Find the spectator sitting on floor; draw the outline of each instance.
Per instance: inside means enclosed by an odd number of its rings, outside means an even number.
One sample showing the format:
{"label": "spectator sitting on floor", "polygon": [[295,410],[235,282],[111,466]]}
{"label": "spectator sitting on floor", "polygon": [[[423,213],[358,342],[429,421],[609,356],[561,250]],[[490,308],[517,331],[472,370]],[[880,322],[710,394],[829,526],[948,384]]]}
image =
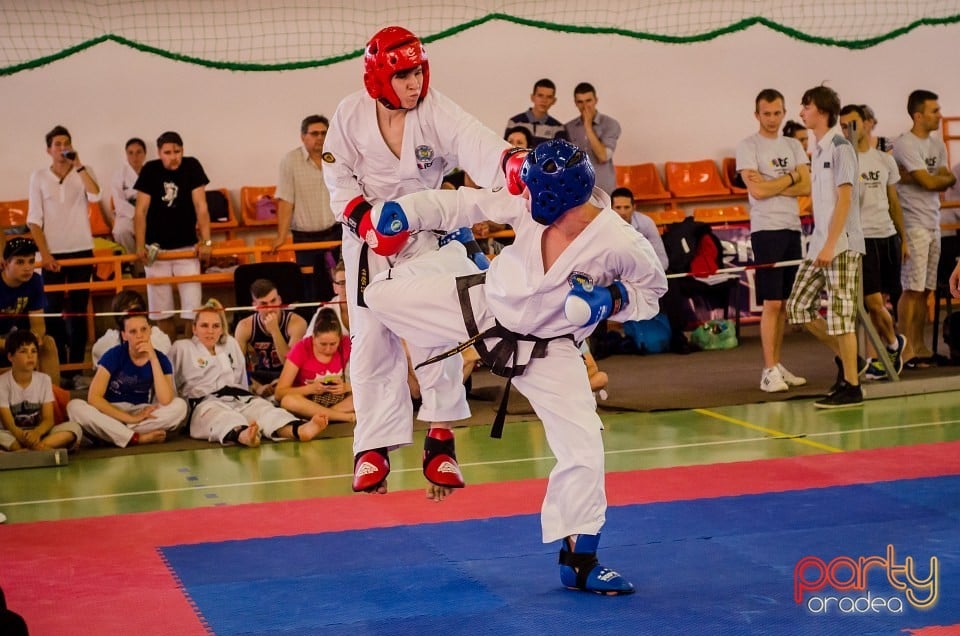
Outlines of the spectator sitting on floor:
{"label": "spectator sitting on floor", "polygon": [[144,312],[118,316],[117,322],[122,334],[123,342],[108,350],[100,359],[86,400],[74,399],[67,404],[67,412],[71,420],[76,422],[92,437],[108,441],[121,448],[132,445],[164,442],[168,433],[179,429],[187,415],[187,403],[175,394],[172,364],[165,354],[156,350],[151,341],[151,326]]}
{"label": "spectator sitting on floor", "polygon": [[71,422],[55,424],[54,415],[54,397],[51,379],[48,375],[36,370],[39,350],[37,337],[30,330],[16,330],[5,339],[4,348],[12,370],[0,376],[0,420],[4,426],[0,433],[0,447],[9,450],[48,450],[60,448],[77,448],[82,438],[82,431],[78,424]]}
{"label": "spectator sitting on floor", "polygon": [[312,334],[315,326],[316,321],[322,309],[328,307],[334,311],[339,319],[345,335],[349,335],[350,329],[350,323],[348,307],[345,296],[346,284],[345,264],[342,258],[336,265],[332,273],[332,279],[333,285],[336,295],[317,309],[306,329],[305,333]]}
{"label": "spectator sitting on floor", "polygon": [[244,356],[236,340],[226,333],[226,318],[221,304],[213,298],[195,312],[193,338],[177,340],[171,348],[170,356],[175,370],[174,376],[179,393],[188,400],[192,408],[189,420],[191,437],[223,444],[235,443],[252,447],[259,446],[262,433],[275,441],[290,439],[301,441],[311,441],[326,428],[328,421],[324,415],[316,415],[304,422],[289,412],[279,408],[249,390]]}
{"label": "spectator sitting on floor", "polygon": [[306,321],[293,310],[281,307],[283,301],[274,282],[266,279],[257,279],[249,286],[255,313],[240,320],[233,335],[250,362],[251,372],[251,388],[258,395],[269,397],[273,395],[289,351],[305,336],[307,325]]}
{"label": "spectator sitting on floor", "polygon": [[[118,294],[111,303],[111,313],[117,314],[113,317],[118,327],[109,329],[93,344],[91,351],[93,366],[96,367],[104,354],[109,350],[122,342],[121,331],[123,314],[130,313],[144,313],[148,310],[146,302],[139,293],[131,289],[125,289]],[[169,351],[172,344],[168,335],[155,325],[151,325],[150,339],[154,349],[166,355]]]}
{"label": "spectator sitting on floor", "polygon": [[298,416],[309,417],[319,414],[326,416],[329,421],[356,422],[352,392],[346,376],[350,353],[350,338],[343,334],[341,323],[333,309],[326,307],[319,311],[312,335],[297,342],[287,356],[277,385],[276,396],[283,408]]}

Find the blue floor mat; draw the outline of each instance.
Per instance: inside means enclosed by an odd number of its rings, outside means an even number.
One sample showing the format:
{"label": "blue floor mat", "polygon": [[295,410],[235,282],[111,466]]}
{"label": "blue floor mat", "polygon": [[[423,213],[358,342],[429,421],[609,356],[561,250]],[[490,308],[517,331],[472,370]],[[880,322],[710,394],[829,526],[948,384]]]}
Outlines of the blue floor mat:
{"label": "blue floor mat", "polygon": [[[757,634],[889,634],[934,625],[960,625],[960,477],[942,477],[766,494],[609,508],[599,559],[634,581],[637,594],[611,599],[566,590],[560,586],[555,546],[540,545],[539,517],[528,515],[482,520],[163,547],[160,551],[211,632],[220,636],[348,634],[579,634],[734,635]],[[925,611],[912,606],[878,566],[867,571],[865,590],[805,590],[800,604],[794,601],[794,570],[799,560],[812,555],[828,563],[838,557],[885,557],[888,544],[894,546],[897,566],[912,556],[917,577],[928,577],[931,556],[939,561],[937,603]],[[836,569],[834,580],[844,582],[853,572],[844,566]],[[899,598],[902,612],[877,607],[878,596],[895,608]],[[864,607],[868,592],[877,611],[844,611]],[[809,568],[806,579],[818,572]]]}

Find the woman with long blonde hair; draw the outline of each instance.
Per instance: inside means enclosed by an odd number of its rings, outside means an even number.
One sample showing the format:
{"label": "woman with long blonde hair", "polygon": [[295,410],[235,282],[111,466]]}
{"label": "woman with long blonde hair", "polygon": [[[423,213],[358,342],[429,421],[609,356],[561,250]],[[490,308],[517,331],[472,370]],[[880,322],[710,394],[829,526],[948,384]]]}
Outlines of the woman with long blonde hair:
{"label": "woman with long blonde hair", "polygon": [[226,318],[222,305],[212,298],[196,311],[193,327],[193,338],[176,341],[171,348],[170,357],[173,362],[178,393],[189,401],[191,408],[189,419],[191,437],[224,444],[235,443],[252,447],[259,446],[262,434],[276,441],[291,439],[302,441],[312,440],[326,428],[328,423],[326,416],[318,414],[305,421],[249,391],[245,359],[237,341],[226,332]]}

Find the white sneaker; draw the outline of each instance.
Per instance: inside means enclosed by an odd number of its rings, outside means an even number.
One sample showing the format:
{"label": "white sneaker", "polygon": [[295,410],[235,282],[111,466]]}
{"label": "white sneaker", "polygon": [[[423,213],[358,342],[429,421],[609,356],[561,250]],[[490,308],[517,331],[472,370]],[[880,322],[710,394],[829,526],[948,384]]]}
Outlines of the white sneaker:
{"label": "white sneaker", "polygon": [[789,390],[789,386],[782,375],[778,367],[771,367],[773,368],[764,369],[760,385],[761,390],[772,393],[775,392],[783,392]]}
{"label": "white sneaker", "polygon": [[807,383],[807,379],[793,374],[785,368],[782,364],[778,363],[777,367],[783,379],[789,387],[796,387],[805,385]]}

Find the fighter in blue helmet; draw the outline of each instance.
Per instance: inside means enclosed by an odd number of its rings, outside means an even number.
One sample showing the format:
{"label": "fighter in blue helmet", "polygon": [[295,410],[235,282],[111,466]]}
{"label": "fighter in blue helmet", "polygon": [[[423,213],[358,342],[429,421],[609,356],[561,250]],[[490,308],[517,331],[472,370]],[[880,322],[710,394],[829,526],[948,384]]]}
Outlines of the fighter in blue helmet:
{"label": "fighter in blue helmet", "polygon": [[[567,587],[609,595],[632,594],[634,586],[620,574],[598,563],[596,553],[606,509],[602,426],[578,346],[605,317],[620,321],[648,319],[658,313],[658,299],[668,288],[664,272],[650,244],[611,209],[609,197],[594,186],[594,171],[586,155],[568,142],[553,139],[528,154],[509,151],[502,160],[507,190],[426,191],[375,206],[371,213],[374,233],[389,237],[412,231],[468,225],[486,219],[513,226],[516,240],[499,254],[486,272],[463,277],[404,262],[375,278],[364,293],[369,308],[392,331],[413,344],[430,347],[474,345],[488,368],[507,379],[528,398],[542,422],[557,464],[551,473],[541,515],[543,542],[560,541],[561,582]],[[498,417],[493,436],[499,436],[503,417]]]}

